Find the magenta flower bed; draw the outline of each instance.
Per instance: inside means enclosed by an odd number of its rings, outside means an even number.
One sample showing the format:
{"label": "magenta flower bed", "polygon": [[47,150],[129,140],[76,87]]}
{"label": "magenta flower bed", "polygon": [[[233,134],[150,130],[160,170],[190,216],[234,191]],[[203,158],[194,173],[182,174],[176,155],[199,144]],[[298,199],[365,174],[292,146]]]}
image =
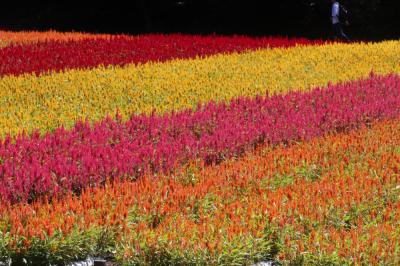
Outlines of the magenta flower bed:
{"label": "magenta flower bed", "polygon": [[19,75],[25,73],[33,73],[38,74],[50,71],[58,71],[76,68],[92,68],[101,65],[119,65],[145,63],[151,61],[164,61],[176,58],[192,58],[198,56],[205,56],[220,53],[240,52],[246,50],[267,47],[289,47],[299,44],[304,45],[323,44],[323,41],[312,41],[301,38],[297,39],[279,38],[274,37],[268,38],[253,38],[237,36],[233,37],[202,36],[176,35],[146,35],[138,37],[131,37],[122,35],[109,39],[88,39],[76,41],[52,41],[11,46],[0,49],[0,76],[9,75]]}
{"label": "magenta flower bed", "polygon": [[161,116],[133,116],[129,121],[124,122],[107,119],[91,127],[86,123],[79,123],[71,130],[60,129],[41,137],[37,133],[30,136],[20,136],[14,140],[7,138],[0,146],[0,194],[5,202],[29,201],[40,195],[55,195],[67,190],[79,191],[82,187],[100,185],[107,177],[114,178],[126,177],[135,178],[148,171],[167,171],[180,164],[192,159],[201,159],[207,163],[211,163],[242,154],[245,150],[251,150],[257,145],[264,143],[274,144],[299,140],[305,140],[331,132],[348,130],[376,120],[394,118],[400,115],[400,77],[396,75],[382,76],[371,75],[370,79],[316,89],[308,93],[295,92],[284,96],[260,97],[253,99],[242,98],[234,100],[229,104],[210,103],[194,111],[188,110],[183,112]]}

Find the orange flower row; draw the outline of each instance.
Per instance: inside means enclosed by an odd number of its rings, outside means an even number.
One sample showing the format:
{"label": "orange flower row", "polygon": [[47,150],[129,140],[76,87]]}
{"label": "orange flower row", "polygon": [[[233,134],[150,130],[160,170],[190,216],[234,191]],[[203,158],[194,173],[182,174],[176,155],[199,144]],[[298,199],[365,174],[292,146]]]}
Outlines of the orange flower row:
{"label": "orange flower row", "polygon": [[23,44],[57,40],[58,41],[77,40],[101,38],[109,38],[113,35],[107,34],[94,34],[78,32],[68,32],[46,31],[42,32],[36,31],[22,31],[18,32],[8,31],[0,31],[0,43],[3,43],[3,45],[14,44]]}
{"label": "orange flower row", "polygon": [[[108,184],[103,188],[93,188],[83,191],[80,197],[70,194],[64,199],[1,207],[0,218],[0,255],[2,244],[11,257],[27,256],[46,250],[68,261],[66,246],[74,244],[84,250],[81,256],[97,254],[103,251],[102,246],[105,242],[117,253],[116,258],[122,262],[153,264],[159,262],[165,263],[250,264],[269,257],[284,263],[293,262],[300,259],[308,263],[362,263],[373,264],[379,262],[395,265],[399,263],[400,223],[399,175],[400,161],[400,125],[399,120],[378,123],[351,133],[334,135],[287,147],[266,147],[241,159],[228,161],[212,167],[193,162],[169,176],[146,176],[136,182],[127,182]],[[88,240],[93,248],[86,248]]]}

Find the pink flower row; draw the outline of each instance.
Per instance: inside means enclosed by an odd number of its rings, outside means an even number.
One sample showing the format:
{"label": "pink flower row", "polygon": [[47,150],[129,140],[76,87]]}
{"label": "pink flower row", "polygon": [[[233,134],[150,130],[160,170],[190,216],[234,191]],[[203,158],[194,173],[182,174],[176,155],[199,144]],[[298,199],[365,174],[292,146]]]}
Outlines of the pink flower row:
{"label": "pink flower row", "polygon": [[92,68],[101,65],[119,65],[145,63],[149,61],[164,61],[176,58],[192,58],[198,56],[206,56],[219,53],[241,52],[245,50],[269,47],[287,47],[296,45],[323,44],[323,41],[312,41],[305,39],[293,39],[272,37],[268,38],[254,38],[238,36],[231,37],[176,35],[147,35],[136,37],[121,35],[106,39],[105,38],[63,41],[51,41],[11,46],[0,49],[0,76],[9,75],[19,75],[25,73],[32,73],[39,74],[50,71],[61,71],[66,69],[83,68]]}
{"label": "pink flower row", "polygon": [[44,136],[37,134],[29,136],[20,136],[15,139],[7,138],[0,144],[0,194],[4,202],[29,201],[41,195],[53,195],[62,193],[67,190],[79,191],[83,187],[100,185],[107,178],[136,178],[148,171],[167,171],[178,165],[194,159],[200,159],[208,163],[214,163],[233,156],[240,156],[243,152],[252,150],[255,146],[263,143],[274,144],[308,139],[328,133],[348,130],[373,121],[398,117],[400,113],[400,75],[377,76],[372,74],[368,79],[316,89],[307,93],[294,92],[289,94],[260,97],[253,99],[243,98],[235,99],[228,104],[220,103],[210,103],[201,107],[196,111],[187,110],[182,112],[156,116],[135,115],[125,122],[108,118],[92,126],[80,121],[71,131],[61,128]]}

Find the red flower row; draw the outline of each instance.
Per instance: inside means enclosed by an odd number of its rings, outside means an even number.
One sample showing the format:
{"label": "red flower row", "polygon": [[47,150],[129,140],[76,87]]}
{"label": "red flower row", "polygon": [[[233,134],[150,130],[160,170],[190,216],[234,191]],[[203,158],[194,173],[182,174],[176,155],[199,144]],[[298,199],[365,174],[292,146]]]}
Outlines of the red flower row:
{"label": "red flower row", "polygon": [[101,65],[120,65],[145,63],[151,61],[164,61],[179,58],[192,58],[198,56],[206,56],[221,53],[240,52],[245,50],[269,47],[289,47],[299,44],[303,45],[312,44],[322,44],[322,41],[312,41],[305,39],[271,38],[253,38],[237,36],[231,37],[175,35],[149,35],[134,37],[121,35],[110,38],[105,38],[63,41],[50,41],[31,44],[24,44],[11,46],[0,49],[0,76],[9,75],[19,75],[25,73],[33,73],[38,74],[50,71],[61,71],[66,69],[83,68],[92,68]]}

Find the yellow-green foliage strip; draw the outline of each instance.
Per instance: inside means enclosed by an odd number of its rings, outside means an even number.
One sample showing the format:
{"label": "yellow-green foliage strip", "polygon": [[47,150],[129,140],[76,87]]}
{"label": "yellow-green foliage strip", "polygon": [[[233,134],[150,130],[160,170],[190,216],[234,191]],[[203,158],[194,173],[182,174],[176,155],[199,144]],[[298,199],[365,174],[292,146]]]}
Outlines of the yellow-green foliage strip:
{"label": "yellow-green foliage strip", "polygon": [[45,132],[60,126],[71,127],[76,120],[88,118],[91,122],[102,119],[108,114],[115,114],[117,108],[125,120],[133,113],[149,113],[154,109],[158,114],[186,108],[195,108],[199,102],[207,102],[211,100],[224,101],[240,96],[264,95],[267,89],[269,93],[285,93],[295,90],[307,90],[313,87],[343,81],[354,80],[368,76],[371,71],[381,74],[393,72],[400,73],[400,41],[388,41],[379,43],[355,44],[336,44],[320,46],[302,46],[286,49],[263,49],[240,54],[218,55],[202,59],[176,60],[163,63],[148,63],[143,65],[120,67],[101,67],[90,70],[70,70],[63,73],[54,73],[37,77],[33,75],[14,77],[10,76],[0,79],[0,136],[7,134],[15,135],[21,131],[30,132],[35,129]]}

